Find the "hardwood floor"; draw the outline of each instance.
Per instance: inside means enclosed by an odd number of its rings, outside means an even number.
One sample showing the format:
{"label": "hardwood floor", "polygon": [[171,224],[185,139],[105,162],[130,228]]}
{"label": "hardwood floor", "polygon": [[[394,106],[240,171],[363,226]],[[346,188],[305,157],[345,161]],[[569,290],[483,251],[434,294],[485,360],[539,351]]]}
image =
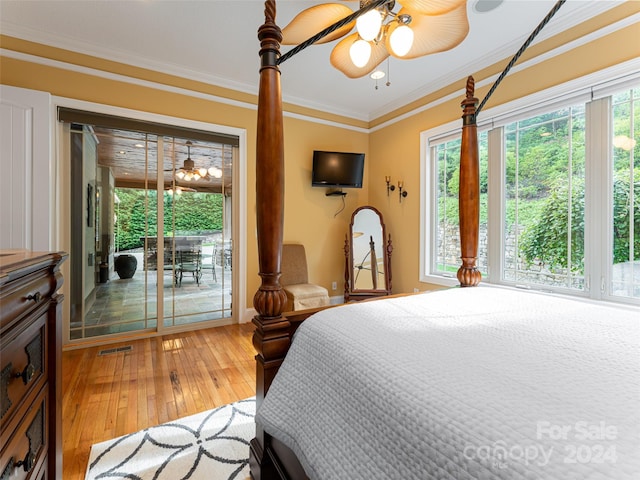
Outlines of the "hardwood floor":
{"label": "hardwood floor", "polygon": [[[215,328],[63,352],[63,480],[84,479],[91,445],[106,440],[255,395],[255,351],[251,341],[253,325],[249,323]],[[131,350],[99,355],[100,351],[131,345]]]}

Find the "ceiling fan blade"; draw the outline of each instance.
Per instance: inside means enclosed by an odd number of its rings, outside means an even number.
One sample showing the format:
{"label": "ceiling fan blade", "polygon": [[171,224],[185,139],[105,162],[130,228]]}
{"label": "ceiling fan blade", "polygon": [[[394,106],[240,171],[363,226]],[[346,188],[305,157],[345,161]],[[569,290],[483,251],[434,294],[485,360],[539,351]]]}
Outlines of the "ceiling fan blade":
{"label": "ceiling fan blade", "polygon": [[[412,16],[412,20],[409,26],[414,32],[414,39],[412,47],[406,55],[395,58],[411,59],[451,49],[460,44],[466,37],[469,31],[466,3],[462,3],[455,9],[442,15],[421,15],[407,8],[401,9],[399,13],[405,13]],[[389,34],[385,39],[385,44],[389,42]],[[392,52],[388,44],[386,48]]]}
{"label": "ceiling fan blade", "polygon": [[[333,3],[327,3],[314,6],[304,10],[297,15],[282,31],[283,35],[282,45],[296,45],[303,42],[317,33],[348,16],[352,14],[353,10],[346,5]],[[355,25],[355,20],[343,27],[338,29],[317,42],[316,44],[326,43],[337,39],[348,33]]]}
{"label": "ceiling fan blade", "polygon": [[422,15],[441,15],[459,7],[463,4],[466,6],[467,0],[399,0],[403,7],[415,13]]}
{"label": "ceiling fan blade", "polygon": [[339,42],[332,51],[330,58],[331,64],[337,69],[350,78],[359,78],[370,73],[383,61],[390,55],[382,43],[372,45],[372,49],[371,56],[367,64],[361,68],[356,67],[351,60],[349,51],[353,42],[359,38],[357,33],[354,33]]}

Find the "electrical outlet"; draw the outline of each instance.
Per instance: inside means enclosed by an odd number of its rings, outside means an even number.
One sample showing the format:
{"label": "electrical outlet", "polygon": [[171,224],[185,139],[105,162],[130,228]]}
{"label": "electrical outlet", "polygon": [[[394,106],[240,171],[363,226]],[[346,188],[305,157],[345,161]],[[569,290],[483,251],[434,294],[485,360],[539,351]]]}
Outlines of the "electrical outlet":
{"label": "electrical outlet", "polygon": [[414,288],[413,291],[415,293],[419,293],[419,289],[418,288]]}
{"label": "electrical outlet", "polygon": [[337,290],[337,283],[338,282],[334,281],[332,283],[332,290],[335,291]]}

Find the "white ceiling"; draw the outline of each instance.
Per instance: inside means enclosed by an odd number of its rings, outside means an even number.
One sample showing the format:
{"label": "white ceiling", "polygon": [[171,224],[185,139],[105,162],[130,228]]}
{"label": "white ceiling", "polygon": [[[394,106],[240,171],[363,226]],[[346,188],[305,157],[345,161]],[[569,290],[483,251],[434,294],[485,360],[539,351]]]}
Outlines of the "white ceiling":
{"label": "white ceiling", "polygon": [[[253,0],[43,0],[0,0],[0,33],[125,63],[194,79],[250,93],[257,94],[259,60],[257,30],[264,21],[264,2]],[[329,54],[336,42],[311,47],[281,65],[283,97],[285,101],[363,120],[370,120],[473,73],[499,60],[511,58],[553,6],[556,0],[505,0],[491,12],[477,13],[477,2],[500,3],[493,0],[467,0],[470,32],[462,44],[449,51],[411,60],[389,59],[390,86],[385,86],[385,78],[375,90],[375,81],[369,78],[349,79],[329,65]],[[542,40],[624,2],[605,0],[569,0],[535,40]],[[278,0],[276,22],[283,27],[298,13],[320,1]],[[344,2],[356,10],[359,2]],[[292,47],[283,46],[283,53]]]}

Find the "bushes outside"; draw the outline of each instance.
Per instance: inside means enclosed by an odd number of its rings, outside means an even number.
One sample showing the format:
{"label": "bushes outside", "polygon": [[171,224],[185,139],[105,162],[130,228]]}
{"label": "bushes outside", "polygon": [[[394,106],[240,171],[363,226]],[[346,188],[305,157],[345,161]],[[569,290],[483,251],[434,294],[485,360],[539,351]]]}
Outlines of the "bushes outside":
{"label": "bushes outside", "polygon": [[[223,195],[219,194],[192,192],[184,192],[179,195],[164,194],[164,231],[167,236],[171,235],[174,230],[176,235],[196,235],[223,230]],[[116,247],[118,251],[142,247],[141,237],[157,235],[157,202],[156,191],[116,188],[115,192],[120,201],[116,206],[115,230],[116,234]]]}

